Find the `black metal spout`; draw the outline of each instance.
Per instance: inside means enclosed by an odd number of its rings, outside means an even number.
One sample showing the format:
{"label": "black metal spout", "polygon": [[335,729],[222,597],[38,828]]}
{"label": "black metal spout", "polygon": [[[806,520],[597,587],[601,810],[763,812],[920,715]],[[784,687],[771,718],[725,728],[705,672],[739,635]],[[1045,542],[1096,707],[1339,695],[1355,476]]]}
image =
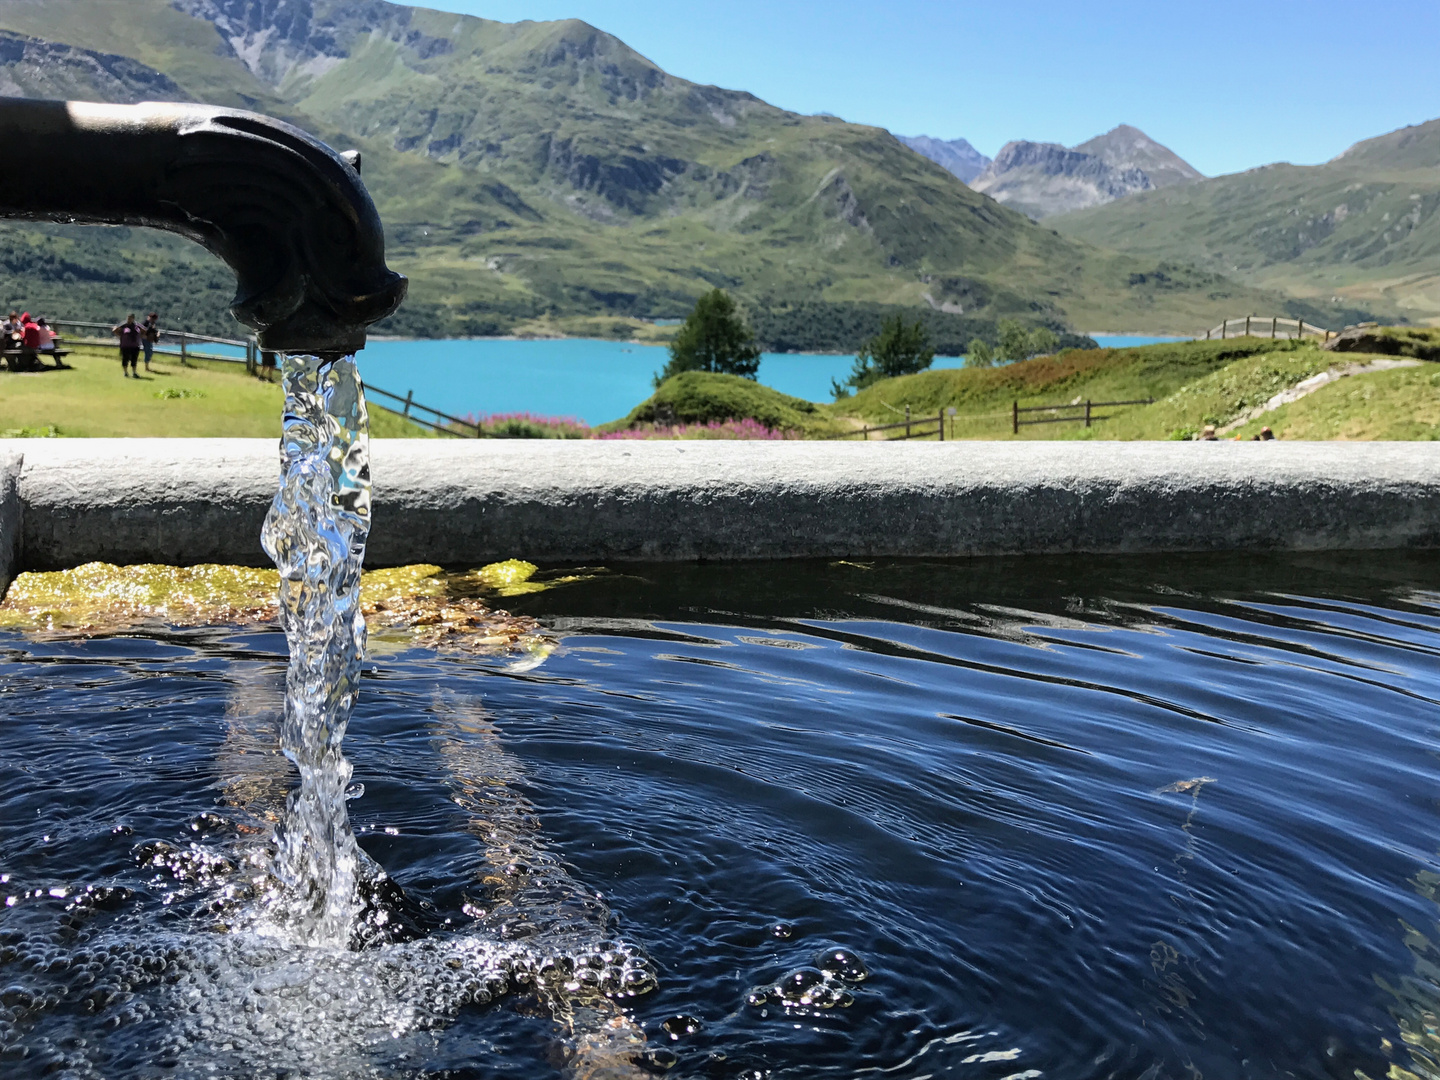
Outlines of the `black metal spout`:
{"label": "black metal spout", "polygon": [[409,283],[385,266],[383,230],[378,213],[358,174],[358,155],[342,156],[297,127],[259,114],[200,105],[147,103],[126,106],[0,98],[0,140],[8,160],[0,172],[0,218],[154,227],[185,235],[225,261],[237,275],[237,291],[231,310],[238,320],[256,329],[262,349],[323,355],[352,353],[364,346],[366,327],[396,311]]}

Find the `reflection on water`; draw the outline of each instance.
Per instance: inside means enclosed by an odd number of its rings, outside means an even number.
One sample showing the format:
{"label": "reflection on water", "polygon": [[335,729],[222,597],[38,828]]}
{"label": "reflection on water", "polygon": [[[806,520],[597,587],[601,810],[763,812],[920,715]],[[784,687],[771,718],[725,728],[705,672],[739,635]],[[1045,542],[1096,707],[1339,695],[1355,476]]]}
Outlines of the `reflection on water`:
{"label": "reflection on water", "polygon": [[394,885],[366,902],[392,929],[361,950],[298,950],[236,931],[294,774],[275,749],[285,645],[273,631],[192,631],[78,641],[0,637],[0,876],[0,1051],[0,1073],[24,1076],[613,1076],[642,1067],[688,1077],[1437,1077],[1440,992],[1435,721],[1440,694],[1440,577],[1428,557],[1048,561],[638,568],[507,601],[544,623],[558,647],[540,662],[405,650],[370,661],[346,743],[355,770],[348,803],[358,845]]}

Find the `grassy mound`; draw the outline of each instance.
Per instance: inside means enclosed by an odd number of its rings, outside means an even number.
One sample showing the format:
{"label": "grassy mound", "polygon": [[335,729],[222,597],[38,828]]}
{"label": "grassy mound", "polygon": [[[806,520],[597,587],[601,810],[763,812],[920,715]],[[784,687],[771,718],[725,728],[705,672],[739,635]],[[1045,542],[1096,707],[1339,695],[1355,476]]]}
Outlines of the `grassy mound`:
{"label": "grassy mound", "polygon": [[1440,440],[1440,372],[1428,366],[1377,371],[1341,379],[1236,429],[1235,433],[1246,439],[1266,424],[1282,439],[1327,440]]}
{"label": "grassy mound", "polygon": [[[894,422],[908,404],[914,416],[933,415],[940,409],[956,407],[957,436],[995,437],[1008,432],[1010,407],[1016,400],[1022,406],[1052,404],[1087,398],[1094,400],[1162,399],[1191,383],[1250,356],[1315,348],[1296,342],[1245,338],[1222,341],[1181,342],[1122,349],[1072,350],[994,368],[941,369],[881,381],[847,399],[825,408],[834,416],[850,416],[872,423]],[[1062,434],[1051,430],[1044,437]]]}
{"label": "grassy mound", "polygon": [[1440,328],[1363,326],[1344,331],[1324,346],[1327,350],[1338,352],[1353,352],[1408,357],[1429,361],[1440,361]]}
{"label": "grassy mound", "polygon": [[[1326,371],[1342,361],[1311,344],[1244,357],[1190,383],[1150,405],[1121,411],[1112,420],[1087,430],[1081,429],[1069,434],[1105,439],[1180,439],[1193,437],[1207,425],[1223,427],[1313,375]],[[1269,422],[1264,416],[1254,425],[1255,430]]]}
{"label": "grassy mound", "polygon": [[640,404],[624,418],[601,427],[601,432],[631,429],[646,425],[696,424],[751,419],[771,429],[818,433],[829,429],[831,424],[815,404],[780,392],[739,376],[693,371],[679,374],[665,381],[650,398]]}

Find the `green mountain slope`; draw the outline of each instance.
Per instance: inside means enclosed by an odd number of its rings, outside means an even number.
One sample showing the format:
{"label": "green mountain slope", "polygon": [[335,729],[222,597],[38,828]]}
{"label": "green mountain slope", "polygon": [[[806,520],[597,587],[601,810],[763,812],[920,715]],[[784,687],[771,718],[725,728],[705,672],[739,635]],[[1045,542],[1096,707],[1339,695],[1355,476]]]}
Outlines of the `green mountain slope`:
{"label": "green mountain slope", "polygon": [[1137,195],[1115,203],[1047,220],[1065,235],[1147,259],[1183,258],[1261,287],[1285,289],[1301,296],[1400,311],[1415,321],[1440,321],[1440,119],[1360,143],[1327,164],[1305,168],[1283,164]]}
{"label": "green mountain slope", "polygon": [[[387,224],[391,263],[412,278],[411,298],[389,328],[414,334],[497,333],[588,317],[675,318],[713,285],[733,290],[776,340],[804,347],[817,305],[865,304],[928,308],[953,319],[957,339],[1009,315],[1062,327],[1194,331],[1239,311],[1278,312],[1333,326],[1356,316],[1331,304],[1302,304],[1183,265],[1189,260],[1136,258],[1079,244],[983,197],[882,130],[785,112],[745,93],[694,84],[669,75],[616,39],[579,21],[502,23],[365,0],[0,0],[0,27],[14,42],[0,66],[18,92],[125,100],[146,96],[239,105],[288,118],[335,144],[363,150],[366,178]],[[37,233],[28,228],[5,234],[17,251],[9,290],[17,300],[32,283],[18,251]],[[207,265],[202,252],[156,243],[151,253],[183,267]],[[222,297],[203,300],[221,320]]]}

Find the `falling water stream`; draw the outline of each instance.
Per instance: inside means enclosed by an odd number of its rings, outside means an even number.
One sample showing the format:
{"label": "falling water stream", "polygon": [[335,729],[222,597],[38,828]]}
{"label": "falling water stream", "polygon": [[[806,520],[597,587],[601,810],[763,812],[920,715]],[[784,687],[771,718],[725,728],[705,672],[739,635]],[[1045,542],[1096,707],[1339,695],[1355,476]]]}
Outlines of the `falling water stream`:
{"label": "falling water stream", "polygon": [[269,894],[270,914],[298,940],[311,945],[345,945],[351,936],[356,910],[356,874],[362,857],[348,820],[345,795],[352,771],[340,748],[355,700],[367,637],[360,605],[360,577],[371,518],[367,412],[361,383],[353,357],[329,360],[305,354],[286,357],[283,372],[285,397],[281,482],[263,529],[262,543],[280,573],[280,611],[290,653],[281,746],[301,776],[276,833],[274,873],[280,887]]}

